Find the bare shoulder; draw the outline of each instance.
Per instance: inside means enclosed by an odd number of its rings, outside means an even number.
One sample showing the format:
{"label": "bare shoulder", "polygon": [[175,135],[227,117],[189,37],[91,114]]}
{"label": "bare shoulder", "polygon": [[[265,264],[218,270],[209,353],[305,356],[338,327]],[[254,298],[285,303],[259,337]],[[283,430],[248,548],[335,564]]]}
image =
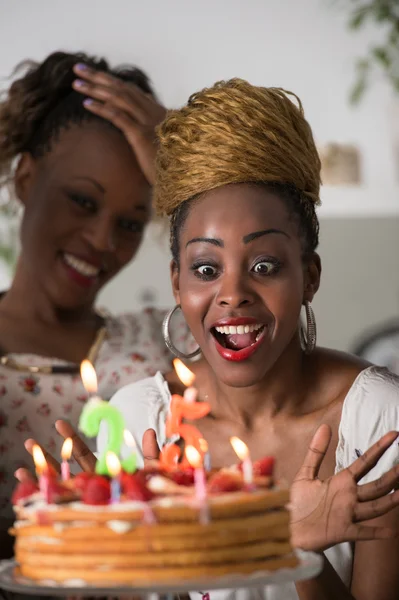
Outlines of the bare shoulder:
{"label": "bare shoulder", "polygon": [[[399,391],[399,377],[394,375],[384,368],[376,366],[355,356],[346,353],[323,348],[316,349],[312,358],[312,365],[311,369],[321,388],[329,391],[329,397],[342,403],[356,381],[362,384],[362,388],[367,388],[369,397],[382,392],[389,392],[391,389],[396,398]],[[361,383],[359,376],[361,373]]]}
{"label": "bare shoulder", "polygon": [[367,361],[362,360],[355,356],[346,353],[325,348],[316,348],[314,352],[308,357],[308,376],[310,387],[315,395],[323,399],[323,405],[335,406],[338,410],[356,379],[361,372],[371,366]]}

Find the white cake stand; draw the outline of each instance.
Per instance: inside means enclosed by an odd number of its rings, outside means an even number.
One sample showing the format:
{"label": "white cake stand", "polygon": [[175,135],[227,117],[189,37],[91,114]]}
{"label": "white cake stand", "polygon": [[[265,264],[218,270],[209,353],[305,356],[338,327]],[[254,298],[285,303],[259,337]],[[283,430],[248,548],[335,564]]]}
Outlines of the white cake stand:
{"label": "white cake stand", "polygon": [[15,574],[17,564],[15,560],[0,561],[0,589],[16,593],[28,595],[62,597],[82,595],[86,598],[104,596],[138,595],[155,597],[161,594],[174,594],[191,592],[201,590],[201,593],[212,590],[223,589],[235,590],[249,588],[262,588],[269,585],[280,585],[301,580],[313,578],[321,572],[323,563],[322,556],[309,552],[297,551],[299,563],[295,568],[286,568],[271,572],[258,572],[248,576],[237,574],[210,579],[202,579],[197,581],[181,582],[174,584],[158,584],[149,580],[147,585],[142,582],[138,585],[133,582],[131,586],[109,587],[94,587],[75,580],[70,580],[63,585],[52,581],[35,582]]}

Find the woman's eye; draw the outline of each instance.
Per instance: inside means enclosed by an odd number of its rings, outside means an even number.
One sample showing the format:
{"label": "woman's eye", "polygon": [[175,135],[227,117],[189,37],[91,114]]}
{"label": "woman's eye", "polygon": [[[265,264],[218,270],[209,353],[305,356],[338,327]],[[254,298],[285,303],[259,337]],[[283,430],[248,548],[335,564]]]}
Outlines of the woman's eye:
{"label": "woman's eye", "polygon": [[278,267],[274,262],[268,261],[260,261],[254,265],[253,270],[256,274],[265,275],[269,275],[275,272],[278,268]]}
{"label": "woman's eye", "polygon": [[90,212],[94,212],[96,210],[97,206],[96,202],[92,199],[86,196],[80,194],[70,193],[70,197],[72,201],[78,205],[83,209]]}
{"label": "woman's eye", "polygon": [[212,278],[216,275],[217,271],[215,267],[211,265],[203,264],[204,265],[193,266],[194,271],[197,276],[203,279],[208,279]]}
{"label": "woman's eye", "polygon": [[120,219],[119,224],[120,227],[124,230],[131,233],[142,233],[144,229],[144,225],[143,223],[139,221],[135,221],[127,219]]}

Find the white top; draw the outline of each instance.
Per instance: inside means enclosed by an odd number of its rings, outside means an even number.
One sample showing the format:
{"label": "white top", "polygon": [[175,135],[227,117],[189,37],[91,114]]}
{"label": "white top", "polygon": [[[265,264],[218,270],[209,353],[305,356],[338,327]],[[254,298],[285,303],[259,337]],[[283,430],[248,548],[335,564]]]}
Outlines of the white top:
{"label": "white top", "polygon": [[[357,376],[344,401],[339,431],[339,439],[336,451],[336,473],[347,467],[389,430],[399,430],[399,377],[391,373],[384,368],[372,366],[365,369]],[[126,427],[133,433],[140,452],[139,462],[142,466],[141,442],[144,431],[152,427],[156,432],[160,447],[165,441],[165,422],[171,398],[167,385],[161,374],[159,372],[153,377],[122,387],[109,401],[121,411],[125,419]],[[259,600],[259,597],[269,600],[298,600],[294,584],[286,584],[282,586],[269,586],[261,590],[241,590],[236,593],[226,590],[212,591],[212,600],[226,600],[236,596],[237,600]],[[345,584],[349,587],[352,569],[352,551],[350,543],[343,543],[327,550],[325,554]],[[399,462],[399,448],[396,442],[386,452],[377,465],[363,478],[362,484],[375,479]],[[104,449],[107,437],[106,425],[101,428],[97,443],[99,452]],[[192,592],[193,599],[200,600],[201,596]]]}

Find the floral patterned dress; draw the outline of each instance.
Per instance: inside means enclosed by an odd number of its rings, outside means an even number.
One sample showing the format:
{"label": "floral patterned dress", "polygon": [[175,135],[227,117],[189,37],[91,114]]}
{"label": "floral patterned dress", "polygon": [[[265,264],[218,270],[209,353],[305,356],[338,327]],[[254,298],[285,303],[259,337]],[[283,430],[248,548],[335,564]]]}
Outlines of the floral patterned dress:
{"label": "floral patterned dress", "polygon": [[[83,406],[88,398],[79,375],[31,374],[0,366],[0,517],[12,517],[10,498],[16,482],[14,475],[15,470],[23,465],[32,469],[32,462],[24,447],[24,440],[33,437],[52,454],[59,458],[63,440],[56,432],[54,424],[57,419],[67,419],[76,429]],[[95,366],[97,374],[99,395],[107,401],[120,388],[127,384],[154,375],[158,370],[164,373],[170,370],[172,358],[164,343],[161,324],[165,312],[154,309],[146,309],[140,313],[106,318],[107,336],[99,351]],[[173,322],[173,340],[177,347],[184,348],[189,339],[185,322],[176,318]],[[19,363],[32,365],[65,364],[64,361],[33,355],[11,355]],[[95,449],[95,440],[90,440],[90,448]]]}

